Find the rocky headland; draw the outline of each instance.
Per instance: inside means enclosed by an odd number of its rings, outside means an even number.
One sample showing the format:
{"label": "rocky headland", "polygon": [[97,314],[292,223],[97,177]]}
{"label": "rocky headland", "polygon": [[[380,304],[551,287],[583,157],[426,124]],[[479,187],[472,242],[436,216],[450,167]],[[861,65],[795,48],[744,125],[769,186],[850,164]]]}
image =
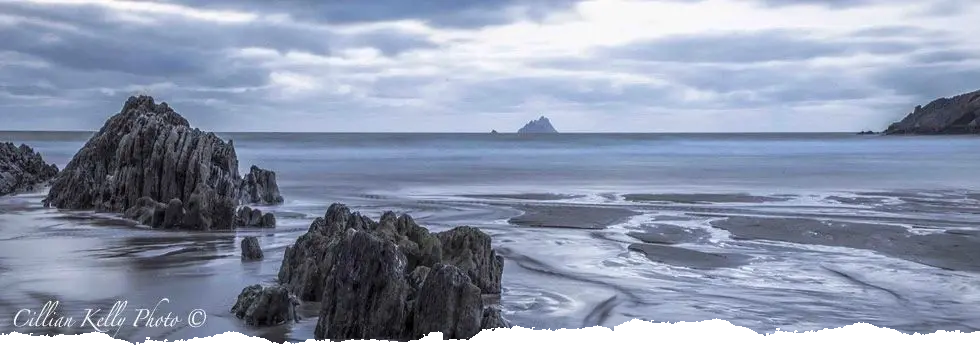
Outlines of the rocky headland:
{"label": "rocky headland", "polygon": [[[275,181],[275,173],[253,166],[244,178],[239,176],[238,163],[233,141],[226,142],[213,133],[191,127],[188,121],[164,102],[157,104],[151,96],[133,96],[128,99],[120,112],[109,118],[101,129],[79,150],[60,174],[53,179],[52,186],[43,203],[47,206],[63,209],[119,213],[142,224],[156,228],[195,230],[217,230],[232,229],[240,222],[256,223],[254,210],[247,210],[248,219],[239,218],[236,209],[243,204],[274,204],[283,202]],[[260,213],[258,222],[269,222]]]}
{"label": "rocky headland", "polygon": [[542,133],[558,133],[558,131],[553,127],[548,118],[541,116],[539,119],[531,121],[517,131],[519,134]]}
{"label": "rocky headland", "polygon": [[57,175],[59,171],[57,166],[53,164],[47,164],[39,153],[35,152],[31,147],[23,144],[17,146],[9,142],[2,142],[0,146],[0,196],[33,191],[40,186],[44,186]]}
{"label": "rocky headland", "polygon": [[941,98],[933,101],[924,106],[916,106],[914,110],[902,120],[891,125],[883,132],[890,135],[903,134],[934,135],[939,134],[980,134],[980,90],[968,93],[949,98]]}
{"label": "rocky headland", "polygon": [[[469,339],[483,329],[510,327],[493,300],[499,299],[504,260],[491,247],[491,237],[474,227],[458,227],[445,232],[433,233],[415,223],[410,216],[385,212],[377,222],[340,204],[332,204],[322,218],[316,218],[307,232],[286,249],[278,276],[278,285],[262,287],[248,286],[239,295],[234,310],[280,310],[293,308],[291,300],[322,303],[314,335],[316,339],[344,340],[353,339],[411,340],[420,338],[432,332],[441,332],[446,339]],[[259,323],[244,314],[238,317],[251,324]],[[275,319],[284,319],[292,312],[281,312]],[[265,291],[275,298],[256,298]],[[289,297],[279,297],[283,290],[288,291]]]}

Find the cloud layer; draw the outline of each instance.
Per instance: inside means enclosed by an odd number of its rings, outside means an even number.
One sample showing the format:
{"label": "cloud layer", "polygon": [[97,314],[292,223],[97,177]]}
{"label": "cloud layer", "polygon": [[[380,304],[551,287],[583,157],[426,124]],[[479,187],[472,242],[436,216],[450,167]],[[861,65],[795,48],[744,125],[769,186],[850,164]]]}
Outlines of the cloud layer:
{"label": "cloud layer", "polygon": [[980,89],[980,4],[970,1],[669,0],[657,1],[485,0],[271,1],[251,0],[0,0],[0,129],[94,130],[131,95],[145,91],[168,102],[199,127],[222,131],[475,132],[515,129],[540,115],[549,116],[560,130],[580,132],[687,132],[850,131],[881,128],[934,98]]}

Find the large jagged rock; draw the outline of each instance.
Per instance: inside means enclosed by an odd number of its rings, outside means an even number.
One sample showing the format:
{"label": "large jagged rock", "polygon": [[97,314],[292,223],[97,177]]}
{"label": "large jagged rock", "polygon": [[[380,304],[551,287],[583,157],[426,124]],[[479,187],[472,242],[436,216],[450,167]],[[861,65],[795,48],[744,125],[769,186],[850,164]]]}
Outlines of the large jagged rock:
{"label": "large jagged rock", "polygon": [[256,284],[244,288],[238,297],[231,311],[237,318],[244,320],[246,324],[254,326],[274,326],[289,322],[295,322],[299,320],[295,309],[301,302],[282,286],[264,286]]}
{"label": "large jagged rock", "polygon": [[32,191],[36,190],[39,186],[43,186],[55,177],[59,171],[57,165],[45,163],[41,155],[25,144],[21,144],[19,147],[9,142],[2,142],[0,146],[0,196]]}
{"label": "large jagged rock", "polygon": [[245,175],[241,182],[239,189],[239,198],[242,203],[271,205],[283,203],[283,198],[280,194],[276,178],[276,173],[272,171],[263,169],[253,165],[250,169],[249,173]]}
{"label": "large jagged rock", "polygon": [[[55,180],[43,204],[62,209],[87,210],[122,213],[154,228],[166,227],[193,230],[233,229],[236,222],[235,210],[240,203],[242,183],[250,183],[239,176],[237,155],[232,141],[226,142],[214,134],[191,127],[188,121],[163,102],[158,104],[149,96],[135,96],[129,98],[119,113],[109,118],[102,128],[82,147]],[[274,177],[261,179],[263,190],[256,193],[266,193],[268,188],[275,188]],[[160,202],[170,210],[164,210],[164,220],[147,220],[161,207]],[[182,206],[178,211],[177,202]]]}
{"label": "large jagged rock", "polygon": [[546,133],[558,133],[558,131],[553,127],[548,118],[541,116],[539,119],[530,121],[525,126],[518,130],[519,134]]}
{"label": "large jagged rock", "polygon": [[[486,294],[499,295],[503,262],[490,247],[490,237],[476,228],[462,227],[445,232],[434,234],[416,224],[410,216],[384,212],[378,223],[340,204],[332,204],[322,218],[315,219],[307,233],[286,249],[279,273],[279,282],[303,301],[320,301],[323,306],[315,333],[316,339],[378,339],[401,340],[417,339],[429,332],[440,331],[448,338],[463,339],[471,337],[482,328],[497,328],[507,324],[497,312],[484,309],[494,306],[484,302],[482,296]],[[443,242],[448,245],[448,255],[444,256]]]}
{"label": "large jagged rock", "polygon": [[902,120],[891,125],[885,130],[884,134],[975,134],[980,133],[980,90],[948,98],[942,98],[935,100],[924,106],[918,106],[907,116]]}

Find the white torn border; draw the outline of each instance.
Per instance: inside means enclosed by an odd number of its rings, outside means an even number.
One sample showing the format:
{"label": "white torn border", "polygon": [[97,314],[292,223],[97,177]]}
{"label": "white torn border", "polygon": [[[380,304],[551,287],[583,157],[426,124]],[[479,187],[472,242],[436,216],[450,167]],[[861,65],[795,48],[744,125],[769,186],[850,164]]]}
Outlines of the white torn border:
{"label": "white torn border", "polygon": [[[611,329],[603,327],[594,327],[581,329],[535,330],[520,327],[482,331],[464,345],[492,349],[508,346],[512,349],[528,347],[548,350],[577,348],[596,349],[624,349],[639,348],[678,349],[701,348],[722,350],[732,348],[775,349],[812,349],[829,350],[852,349],[928,349],[973,348],[980,344],[980,332],[969,333],[940,331],[932,334],[907,334],[894,330],[861,323],[840,328],[800,333],[778,331],[767,335],[757,333],[747,328],[736,326],[727,321],[717,320],[697,322],[657,323],[633,320]],[[137,346],[141,349],[176,349],[175,346],[193,346],[205,349],[248,347],[303,349],[321,350],[325,346],[348,349],[378,349],[391,346],[412,347],[419,349],[459,349],[459,340],[443,341],[440,334],[434,333],[420,340],[403,343],[368,340],[330,342],[309,340],[301,343],[276,344],[260,337],[252,337],[236,332],[228,332],[210,337],[171,342],[150,340],[137,344],[114,338],[102,333],[91,333],[76,335],[38,336],[15,333],[0,336],[0,345],[6,349],[38,348],[51,346],[63,349],[75,348],[126,349]]]}

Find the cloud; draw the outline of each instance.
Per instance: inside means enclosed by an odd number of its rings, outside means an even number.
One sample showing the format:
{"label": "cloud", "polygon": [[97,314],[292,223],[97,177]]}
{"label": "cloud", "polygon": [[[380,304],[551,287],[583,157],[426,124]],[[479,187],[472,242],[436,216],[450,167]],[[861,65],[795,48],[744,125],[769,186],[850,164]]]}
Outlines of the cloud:
{"label": "cloud", "polygon": [[939,97],[976,89],[980,68],[979,5],[952,1],[602,0],[585,1],[543,0],[416,0],[286,2],[195,0],[0,0],[0,121],[9,129],[35,129],[53,126],[93,130],[120,107],[126,96],[143,90],[167,101],[199,127],[223,131],[462,131],[515,130],[532,118],[546,114],[563,131],[847,131],[870,128],[881,129],[913,106]]}

